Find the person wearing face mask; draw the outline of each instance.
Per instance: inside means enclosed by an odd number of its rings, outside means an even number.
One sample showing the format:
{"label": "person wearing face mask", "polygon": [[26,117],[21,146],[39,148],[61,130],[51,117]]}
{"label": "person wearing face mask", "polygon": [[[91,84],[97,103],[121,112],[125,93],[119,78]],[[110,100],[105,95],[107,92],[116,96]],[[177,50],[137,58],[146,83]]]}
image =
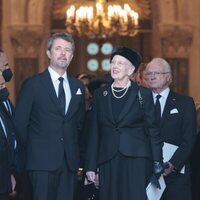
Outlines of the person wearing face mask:
{"label": "person wearing face mask", "polygon": [[3,69],[2,73],[3,79],[4,77],[5,82],[9,82],[12,78],[13,74],[10,68],[8,68],[8,63],[6,66],[5,64],[5,69]]}
{"label": "person wearing face mask", "polygon": [[13,106],[10,100],[9,99],[9,93],[6,87],[6,82],[10,81],[13,75],[11,70],[9,67],[7,58],[4,52],[0,49],[0,199],[3,200],[8,200],[9,198],[9,194],[13,192],[14,195],[14,192],[16,183],[14,175],[15,167],[15,151],[16,145],[15,136],[14,125],[12,120]]}
{"label": "person wearing face mask", "polygon": [[[15,176],[11,175],[12,181],[16,181],[17,181],[17,186],[16,184],[15,191],[10,195],[14,195],[16,191],[17,195],[16,196],[17,200],[31,200],[32,198],[32,194],[30,186],[30,182],[28,178],[27,174],[25,170],[24,163],[25,157],[24,150],[20,145],[18,146],[16,145],[16,141],[14,138],[16,138],[14,125],[13,120],[13,116],[14,108],[12,103],[9,98],[9,93],[6,87],[6,83],[12,80],[13,74],[11,69],[9,66],[7,57],[5,53],[1,50],[0,51],[0,90],[1,112],[5,114],[4,118],[11,131],[13,136],[14,144],[14,156],[14,160],[12,166],[12,173],[13,171],[13,166],[15,170]],[[14,182],[13,182],[13,189],[15,184]],[[12,150],[13,152],[13,148],[12,146]]]}
{"label": "person wearing face mask", "polygon": [[[162,171],[162,141],[158,130],[155,123],[154,108],[151,91],[147,88],[138,85],[129,79],[132,73],[137,71],[138,67],[141,62],[141,56],[135,51],[126,47],[119,47],[114,49],[110,57],[111,75],[113,82],[106,85],[96,90],[93,95],[93,102],[87,148],[85,169],[88,181],[97,183],[96,177],[97,169],[99,169],[99,200],[123,200],[127,199],[142,200],[147,200],[146,189],[149,182],[152,171],[159,176]],[[139,91],[142,95],[143,103],[139,102]]]}

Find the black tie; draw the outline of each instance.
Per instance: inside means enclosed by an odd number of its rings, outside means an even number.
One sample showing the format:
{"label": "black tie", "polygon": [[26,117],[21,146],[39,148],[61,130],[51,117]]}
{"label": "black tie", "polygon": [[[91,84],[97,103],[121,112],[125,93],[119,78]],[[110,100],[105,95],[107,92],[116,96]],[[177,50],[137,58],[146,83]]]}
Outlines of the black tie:
{"label": "black tie", "polygon": [[62,77],[59,78],[60,83],[59,84],[58,95],[58,99],[60,103],[63,113],[65,114],[65,106],[66,102],[65,98],[65,94],[63,86],[63,82],[64,78]]}
{"label": "black tie", "polygon": [[159,99],[161,98],[161,96],[159,93],[156,97],[155,109],[156,113],[156,122],[158,126],[160,124],[161,116],[161,107]]}

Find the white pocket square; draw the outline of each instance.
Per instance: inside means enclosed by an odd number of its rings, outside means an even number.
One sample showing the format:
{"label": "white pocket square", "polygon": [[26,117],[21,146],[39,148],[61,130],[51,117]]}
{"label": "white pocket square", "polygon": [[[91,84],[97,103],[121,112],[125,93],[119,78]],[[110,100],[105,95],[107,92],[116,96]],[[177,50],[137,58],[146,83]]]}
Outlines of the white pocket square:
{"label": "white pocket square", "polygon": [[179,113],[177,112],[179,111],[175,108],[171,110],[170,113],[171,114]]}
{"label": "white pocket square", "polygon": [[79,87],[76,93],[76,95],[82,95],[82,93]]}

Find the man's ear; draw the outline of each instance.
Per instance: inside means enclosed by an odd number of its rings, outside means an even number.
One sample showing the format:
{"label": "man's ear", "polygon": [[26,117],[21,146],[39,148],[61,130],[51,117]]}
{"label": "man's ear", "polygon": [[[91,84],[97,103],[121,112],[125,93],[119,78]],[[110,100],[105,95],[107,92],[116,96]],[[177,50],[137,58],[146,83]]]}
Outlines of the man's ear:
{"label": "man's ear", "polygon": [[49,50],[47,50],[46,53],[49,59],[51,58],[51,55]]}

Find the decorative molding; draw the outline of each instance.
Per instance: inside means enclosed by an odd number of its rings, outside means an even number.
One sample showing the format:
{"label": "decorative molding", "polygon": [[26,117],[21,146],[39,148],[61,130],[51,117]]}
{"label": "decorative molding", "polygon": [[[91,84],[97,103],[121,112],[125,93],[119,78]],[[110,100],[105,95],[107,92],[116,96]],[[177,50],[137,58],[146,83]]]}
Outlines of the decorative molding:
{"label": "decorative molding", "polygon": [[194,26],[191,24],[161,24],[160,26],[159,24],[160,39],[161,37],[162,52],[164,57],[173,58],[188,58],[190,50],[191,45],[192,43],[194,30]]}
{"label": "decorative molding", "polygon": [[23,58],[33,58],[38,57],[38,56],[40,53],[40,49],[42,41],[42,40],[44,37],[44,26],[42,25],[24,24],[21,24],[17,25],[12,25],[8,27],[10,38],[10,39],[15,51],[14,52],[14,57]]}

